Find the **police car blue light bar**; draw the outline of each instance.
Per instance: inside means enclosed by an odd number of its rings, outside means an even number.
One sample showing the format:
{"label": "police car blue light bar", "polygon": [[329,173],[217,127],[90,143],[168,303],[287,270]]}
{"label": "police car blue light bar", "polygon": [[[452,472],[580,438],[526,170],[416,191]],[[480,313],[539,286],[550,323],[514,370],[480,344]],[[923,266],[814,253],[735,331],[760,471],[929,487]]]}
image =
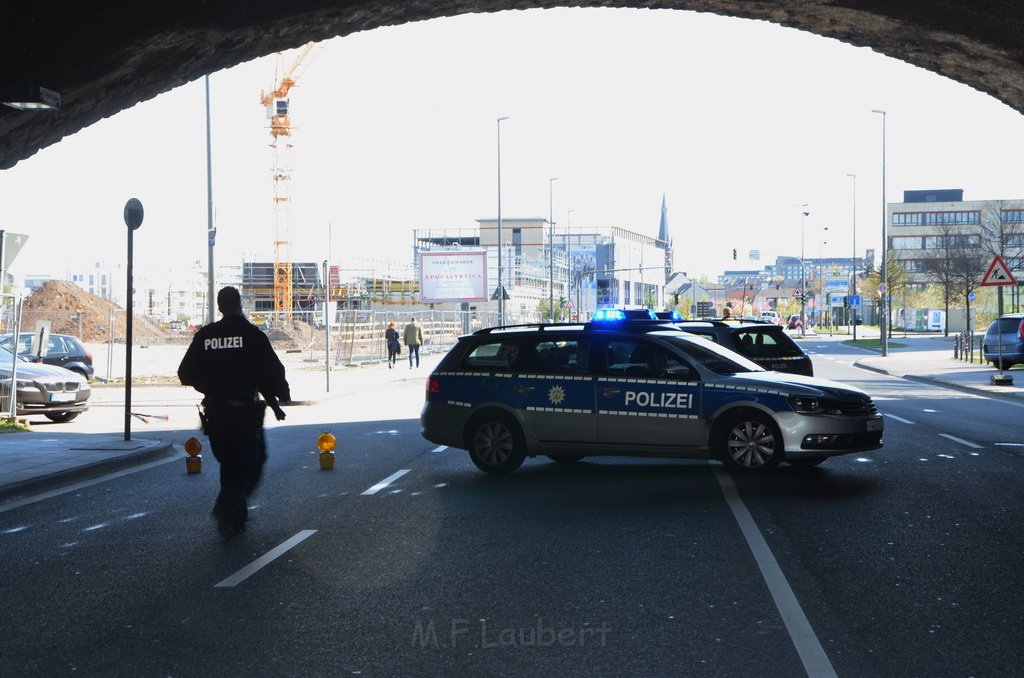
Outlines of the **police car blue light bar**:
{"label": "police car blue light bar", "polygon": [[625,313],[620,309],[605,308],[603,309],[597,309],[592,316],[592,321],[620,321],[625,319]]}

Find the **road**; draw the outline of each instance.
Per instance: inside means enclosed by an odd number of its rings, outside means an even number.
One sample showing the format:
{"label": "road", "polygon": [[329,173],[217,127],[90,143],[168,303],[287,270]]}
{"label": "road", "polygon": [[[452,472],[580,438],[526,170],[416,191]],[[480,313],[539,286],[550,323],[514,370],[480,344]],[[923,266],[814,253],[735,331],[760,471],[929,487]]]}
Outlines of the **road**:
{"label": "road", "polygon": [[[866,372],[850,365],[864,354],[826,340],[809,342],[818,375],[854,383],[873,394],[886,418],[885,449],[828,461],[814,470],[783,467],[770,477],[728,476],[717,463],[607,458],[567,466],[535,458],[507,478],[478,473],[464,452],[432,446],[417,434],[422,379],[384,384],[290,411],[288,421],[267,427],[271,458],[245,535],[222,544],[208,515],[218,482],[212,458],[202,474],[186,476],[181,458],[1,513],[0,675],[161,676],[376,676],[419,675],[572,676],[1009,676],[1024,666],[1024,608],[1021,604],[1023,523],[1020,518],[1024,444],[1020,406]],[[319,470],[314,439],[325,429],[337,435],[341,446],[334,471]],[[193,432],[189,404],[181,402],[167,422],[152,422],[180,441]],[[119,427],[117,407],[97,407],[73,425]]]}

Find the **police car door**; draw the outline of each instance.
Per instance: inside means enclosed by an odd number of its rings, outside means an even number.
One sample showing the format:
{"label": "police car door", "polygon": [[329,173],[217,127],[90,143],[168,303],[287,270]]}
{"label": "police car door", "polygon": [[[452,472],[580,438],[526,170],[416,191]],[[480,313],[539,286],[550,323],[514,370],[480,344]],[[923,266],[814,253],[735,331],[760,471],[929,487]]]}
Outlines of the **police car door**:
{"label": "police car door", "polygon": [[636,447],[691,447],[699,444],[700,383],[692,369],[662,347],[638,337],[609,338],[595,345],[595,363],[598,374],[595,385],[598,419],[598,439],[603,444]]}
{"label": "police car door", "polygon": [[513,378],[520,412],[525,424],[525,434],[543,443],[573,443],[588,444],[595,440],[596,432],[592,378],[587,372],[587,340],[579,335],[567,336],[544,337],[525,345],[517,367],[517,373]]}

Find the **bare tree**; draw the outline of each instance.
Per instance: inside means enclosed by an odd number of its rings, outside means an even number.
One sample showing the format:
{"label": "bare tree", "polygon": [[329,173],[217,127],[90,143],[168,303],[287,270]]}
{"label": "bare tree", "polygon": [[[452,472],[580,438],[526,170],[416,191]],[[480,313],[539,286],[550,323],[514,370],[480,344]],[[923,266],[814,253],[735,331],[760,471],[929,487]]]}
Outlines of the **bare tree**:
{"label": "bare tree", "polygon": [[942,294],[945,314],[944,335],[948,337],[949,323],[949,310],[954,297],[955,261],[960,252],[957,246],[959,238],[959,230],[951,224],[942,224],[938,226],[938,233],[927,249],[932,253],[931,258],[924,261],[924,273],[930,281],[940,286]]}

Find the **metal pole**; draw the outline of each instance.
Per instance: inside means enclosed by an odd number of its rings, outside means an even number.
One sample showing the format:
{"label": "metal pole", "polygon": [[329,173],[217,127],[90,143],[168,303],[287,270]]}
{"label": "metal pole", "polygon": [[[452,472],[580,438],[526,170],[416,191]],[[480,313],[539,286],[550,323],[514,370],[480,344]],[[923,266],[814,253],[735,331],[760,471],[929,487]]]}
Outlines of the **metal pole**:
{"label": "metal pole", "polygon": [[887,212],[886,189],[886,122],[887,116],[886,111],[872,108],[872,112],[881,114],[883,123],[882,128],[882,232],[881,255],[881,282],[882,292],[880,296],[880,306],[881,354],[884,358],[888,353],[888,297],[889,293],[888,284],[887,259]]}
{"label": "metal pole", "polygon": [[324,313],[325,335],[325,380],[326,392],[330,393],[330,322],[329,309],[330,300],[329,273],[328,260],[325,259],[323,263],[324,275]]}
{"label": "metal pole", "polygon": [[549,321],[554,323],[553,298],[554,277],[553,274],[553,232],[554,228],[553,215],[553,183],[558,177],[549,178]]}
{"label": "metal pole", "polygon": [[509,116],[502,116],[497,118],[497,236],[498,258],[498,326],[504,325],[504,312],[505,308],[504,297],[503,256],[501,194],[501,139],[500,130],[502,121],[509,119]]}
{"label": "metal pole", "polygon": [[805,239],[805,217],[809,215],[809,211],[801,211],[801,253],[800,261],[801,281],[801,314],[800,318],[801,330],[801,337],[805,337],[807,320],[806,315],[806,283],[805,260],[805,249],[804,245]]}
{"label": "metal pole", "polygon": [[133,239],[134,229],[129,227],[127,239],[127,276],[126,333],[125,383],[124,436],[125,441],[131,440],[131,394],[133,326],[132,318],[133,310]]}
{"label": "metal pole", "polygon": [[[857,294],[856,282],[857,274],[857,267],[856,226],[856,174],[848,173],[845,175],[853,178],[853,224],[852,228],[853,238],[853,257],[851,261],[852,274],[851,289],[851,297]],[[852,337],[855,342],[857,338],[857,324],[856,309],[849,303],[850,321],[852,325]]]}
{"label": "metal pole", "polygon": [[215,286],[214,261],[214,249],[216,233],[213,221],[212,172],[211,128],[210,115],[210,98],[209,75],[205,75],[206,128],[207,174],[208,208],[208,269],[207,302],[207,322],[211,323],[215,321],[214,310]]}

